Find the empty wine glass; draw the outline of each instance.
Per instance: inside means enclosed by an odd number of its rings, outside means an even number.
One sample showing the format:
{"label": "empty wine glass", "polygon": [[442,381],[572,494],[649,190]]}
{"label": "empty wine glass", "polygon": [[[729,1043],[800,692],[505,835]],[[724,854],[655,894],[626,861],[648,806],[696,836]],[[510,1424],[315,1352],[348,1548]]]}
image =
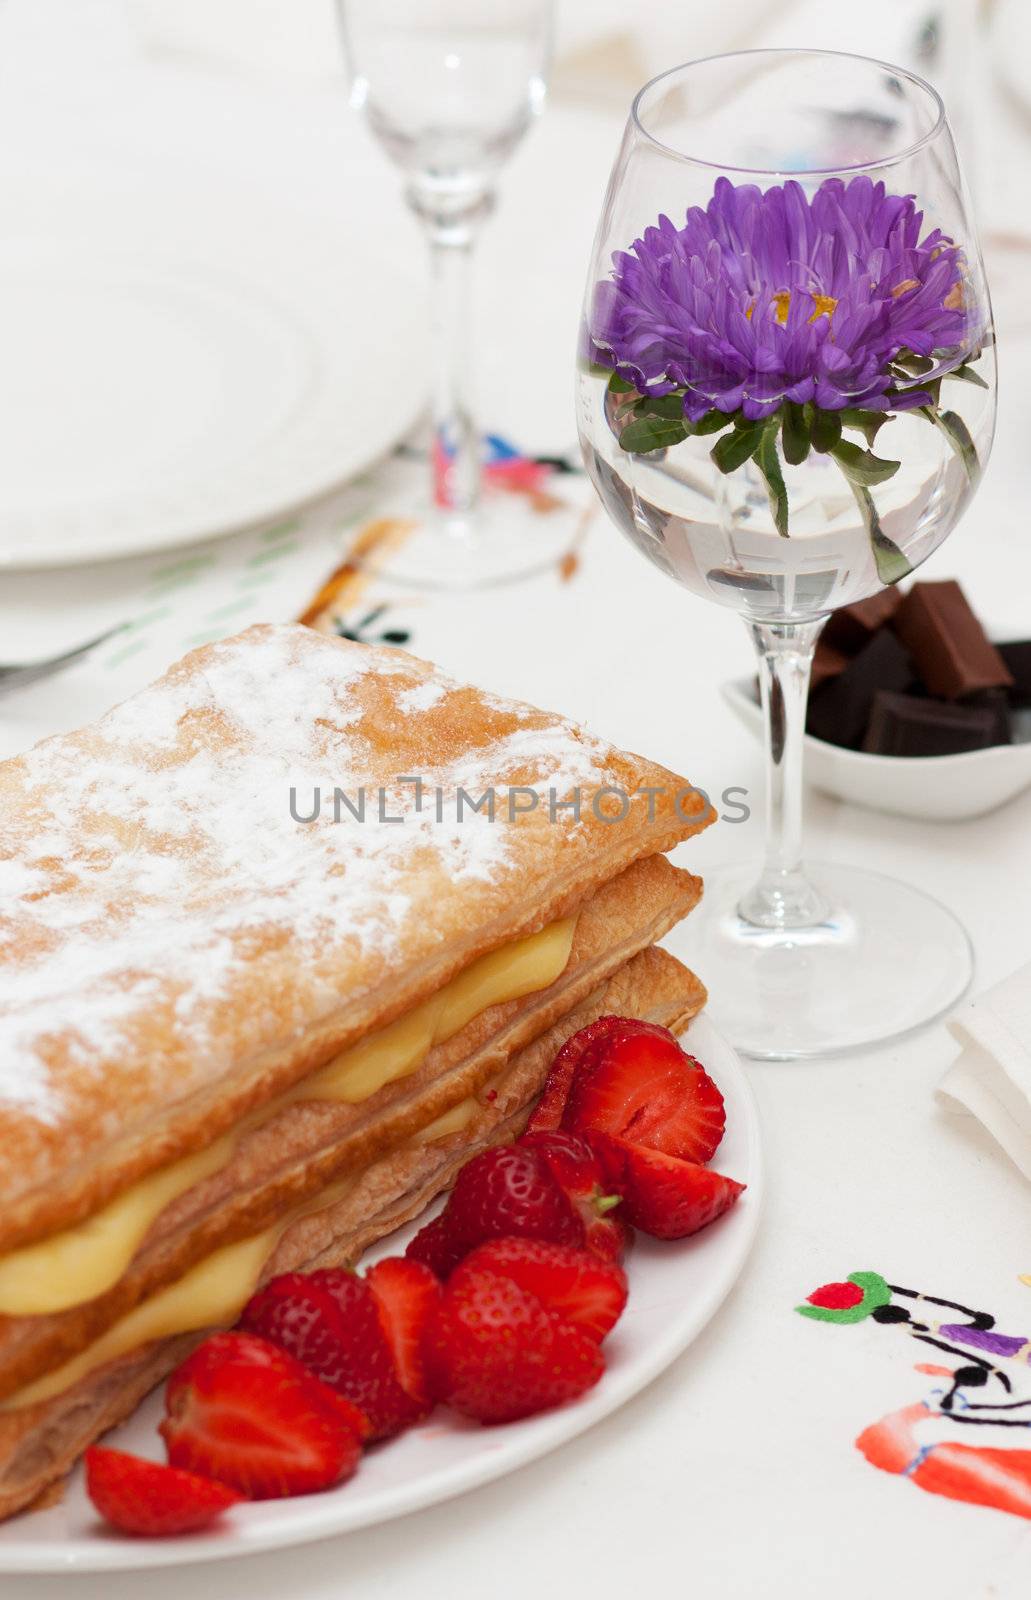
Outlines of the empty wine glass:
{"label": "empty wine glass", "polygon": [[433,337],[432,474],[422,502],[398,508],[415,518],[418,530],[397,551],[375,558],[385,575],[431,587],[467,588],[507,581],[550,565],[559,558],[562,531],[555,521],[530,515],[508,494],[485,500],[482,494],[482,443],[472,398],[469,332],[471,253],[480,225],[492,209],[498,172],[544,105],[552,32],[552,0],[381,0],[339,0],[344,43],[353,85],[353,103],[364,109],[370,127],[406,178],[405,195],[427,236],[431,268],[431,317]]}
{"label": "empty wine glass", "polygon": [[609,184],[588,277],[578,378],[578,422],[587,469],[612,520],[660,570],[695,593],[741,614],[756,646],[766,727],[768,834],[765,866],[736,866],[711,875],[702,909],[687,921],[684,948],[710,987],[715,1012],[747,1054],[772,1058],[823,1055],[900,1035],[945,1010],[964,991],[972,971],[969,940],[956,919],[935,900],[865,868],[802,867],[802,750],[809,671],[816,638],[828,613],[899,581],[940,546],[969,500],[992,445],[996,383],[992,314],[976,236],[943,106],[935,91],[913,75],[877,61],[818,51],[754,51],[697,61],[657,77],[637,95]]}

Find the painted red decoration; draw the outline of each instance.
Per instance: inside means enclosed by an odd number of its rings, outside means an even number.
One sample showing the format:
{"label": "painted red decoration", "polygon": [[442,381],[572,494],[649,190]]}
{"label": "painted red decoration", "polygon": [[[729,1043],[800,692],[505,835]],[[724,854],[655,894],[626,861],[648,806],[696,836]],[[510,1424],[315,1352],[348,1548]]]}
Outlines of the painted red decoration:
{"label": "painted red decoration", "polygon": [[863,1298],[863,1290],[856,1284],[847,1281],[829,1283],[820,1287],[807,1297],[809,1304],[826,1310],[847,1310],[859,1304]]}

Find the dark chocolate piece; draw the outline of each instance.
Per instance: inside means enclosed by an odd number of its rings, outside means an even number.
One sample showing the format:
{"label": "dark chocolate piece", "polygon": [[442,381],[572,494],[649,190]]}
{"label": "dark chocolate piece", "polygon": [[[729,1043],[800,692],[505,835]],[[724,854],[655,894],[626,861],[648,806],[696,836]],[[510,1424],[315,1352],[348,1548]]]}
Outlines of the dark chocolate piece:
{"label": "dark chocolate piece", "polygon": [[1010,691],[1010,701],[1013,706],[1023,709],[1031,708],[1031,640],[1021,640],[1001,643],[996,647],[1013,679],[1013,685]]}
{"label": "dark chocolate piece", "polygon": [[825,682],[839,675],[847,668],[849,661],[848,655],[826,644],[822,636],[817,641],[810,674],[810,693],[815,692]]}
{"label": "dark chocolate piece", "polygon": [[875,696],[879,690],[903,691],[910,686],[913,676],[912,664],[906,651],[890,631],[885,630],[876,634],[839,675],[824,683],[810,698],[806,726],[811,735],[833,744],[858,749],[863,741]]}
{"label": "dark chocolate piece", "polygon": [[868,729],[861,748],[868,753],[900,757],[936,757],[987,748],[998,742],[999,722],[992,706],[951,703],[882,690],[875,696]]}
{"label": "dark chocolate piece", "polygon": [[866,645],[872,637],[890,622],[902,601],[902,594],[896,587],[889,587],[859,602],[832,613],[821,632],[820,640],[828,646],[847,655],[854,655]]}
{"label": "dark chocolate piece", "polygon": [[989,640],[955,580],[936,582],[917,582],[905,596],[893,619],[894,630],[910,653],[918,675],[929,692],[952,702],[986,688],[1008,688],[1014,682],[1000,653]]}

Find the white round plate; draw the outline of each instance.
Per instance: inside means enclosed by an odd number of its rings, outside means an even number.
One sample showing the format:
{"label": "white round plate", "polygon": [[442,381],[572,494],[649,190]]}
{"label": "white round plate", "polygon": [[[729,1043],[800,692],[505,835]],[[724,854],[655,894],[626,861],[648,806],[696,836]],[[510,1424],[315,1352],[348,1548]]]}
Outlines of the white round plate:
{"label": "white round plate", "polygon": [[[757,1226],[762,1192],[760,1135],[754,1099],[735,1051],[704,1015],[695,1019],[683,1037],[720,1086],[727,1106],[727,1132],[713,1165],[749,1186],[739,1201],[723,1218],[692,1239],[663,1244],[638,1236],[629,1263],[630,1297],[625,1315],[606,1345],[607,1370],[599,1385],[578,1403],[505,1427],[480,1427],[439,1411],[419,1428],[368,1453],[351,1483],[321,1494],[236,1507],[216,1531],[163,1541],[119,1537],[100,1523],[85,1496],[80,1468],[73,1476],[59,1506],[19,1517],[0,1527],[0,1573],[134,1569],[222,1559],[318,1540],[378,1523],[456,1496],[511,1472],[588,1429],[652,1381],[690,1344],[721,1304],[743,1267]],[[156,1428],[161,1414],[160,1394],[151,1397],[130,1421],[107,1438],[112,1445],[162,1460]],[[374,1255],[395,1252],[415,1226],[380,1243]]]}
{"label": "white round plate", "polygon": [[419,298],[368,229],[346,228],[351,203],[344,193],[327,195],[324,208],[284,207],[281,197],[210,185],[183,190],[139,176],[89,170],[78,182],[41,170],[0,173],[0,196],[6,221],[0,257],[0,429],[6,445],[0,484],[0,569],[38,568],[106,559],[178,546],[286,514],[371,465],[411,429],[421,408],[424,346]]}

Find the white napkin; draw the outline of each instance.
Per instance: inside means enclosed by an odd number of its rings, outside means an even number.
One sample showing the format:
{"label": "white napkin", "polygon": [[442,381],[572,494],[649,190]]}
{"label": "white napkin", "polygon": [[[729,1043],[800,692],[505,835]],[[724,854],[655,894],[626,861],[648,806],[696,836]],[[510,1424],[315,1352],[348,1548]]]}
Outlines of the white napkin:
{"label": "white napkin", "polygon": [[962,1009],[949,1023],[950,1030],[963,1047],[959,1057],[938,1088],[940,1097],[955,1103],[979,1119],[1027,1177],[1031,1180],[1031,964],[1023,967]]}

